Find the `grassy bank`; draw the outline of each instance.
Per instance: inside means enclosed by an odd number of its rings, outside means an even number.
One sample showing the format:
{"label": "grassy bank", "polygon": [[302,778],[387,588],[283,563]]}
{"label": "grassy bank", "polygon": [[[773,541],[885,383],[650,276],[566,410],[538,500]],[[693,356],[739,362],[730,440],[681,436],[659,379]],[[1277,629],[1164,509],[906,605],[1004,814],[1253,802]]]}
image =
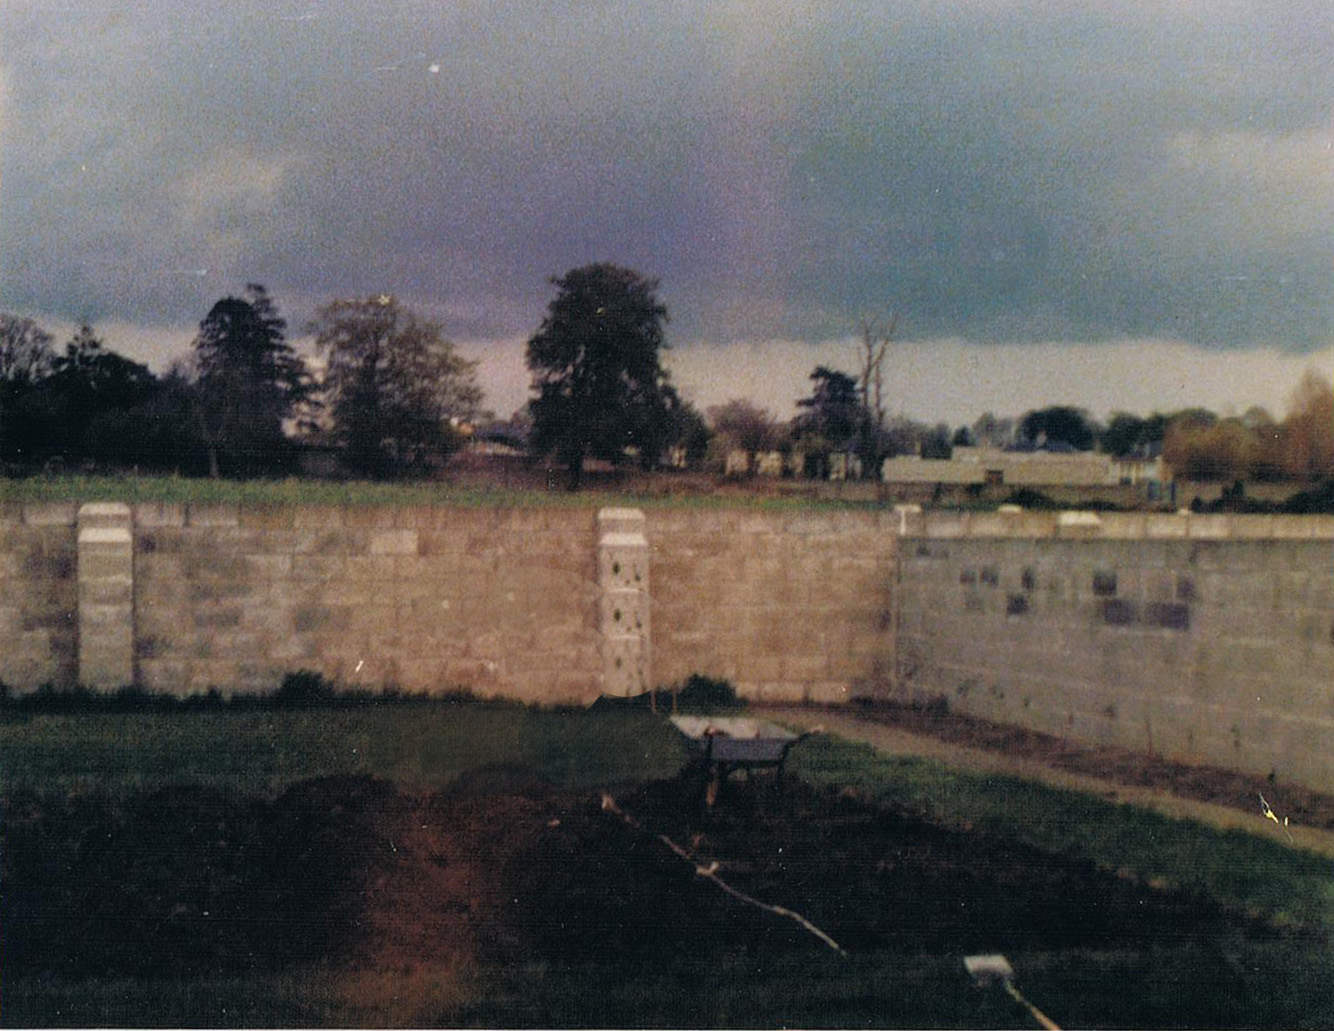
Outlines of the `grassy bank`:
{"label": "grassy bank", "polygon": [[611,484],[575,492],[559,489],[539,489],[472,483],[387,483],[360,481],[337,482],[301,479],[236,481],[168,476],[103,476],[61,475],[0,480],[0,502],[74,502],[105,501],[130,503],[284,505],[511,507],[593,507],[626,505],[656,507],[715,508],[739,507],[751,510],[828,509],[872,509],[884,506],[873,497],[873,485],[849,484],[847,496],[821,497],[809,492],[753,493],[737,490],[673,490],[670,476],[653,482],[653,490],[641,489],[634,480],[623,486]]}
{"label": "grassy bank", "polygon": [[540,711],[500,703],[408,701],[386,706],[327,707],[258,711],[220,709],[174,712],[21,715],[0,726],[0,782],[7,792],[61,793],[96,789],[117,794],[172,785],[204,785],[250,794],[271,795],[303,779],[340,774],[378,776],[411,791],[439,790],[466,772],[483,767],[522,767],[562,788],[584,789],[673,775],[681,763],[676,733],[644,711]]}
{"label": "grassy bank", "polygon": [[1056,789],[1020,779],[955,770],[935,761],[877,754],[869,745],[850,743],[829,735],[808,739],[793,757],[792,772],[813,784],[852,790],[876,803],[921,815],[930,822],[1024,842],[1051,853],[1084,857],[1106,869],[1144,881],[1202,894],[1235,908],[1261,914],[1280,923],[1314,925],[1334,933],[1334,861],[1239,831],[1220,831],[1197,823],[1174,819],[1126,804],[1114,804],[1089,794]]}

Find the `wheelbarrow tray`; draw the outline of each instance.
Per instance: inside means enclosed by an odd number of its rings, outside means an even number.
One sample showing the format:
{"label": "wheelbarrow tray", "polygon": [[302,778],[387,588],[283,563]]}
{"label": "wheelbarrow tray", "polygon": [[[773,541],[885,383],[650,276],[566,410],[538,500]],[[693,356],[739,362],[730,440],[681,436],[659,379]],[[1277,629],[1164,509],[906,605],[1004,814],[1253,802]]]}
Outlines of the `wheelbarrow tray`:
{"label": "wheelbarrow tray", "polygon": [[795,733],[768,721],[744,717],[672,716],[671,721],[685,738],[688,747],[695,757],[704,761],[739,766],[782,766],[790,747],[805,735]]}

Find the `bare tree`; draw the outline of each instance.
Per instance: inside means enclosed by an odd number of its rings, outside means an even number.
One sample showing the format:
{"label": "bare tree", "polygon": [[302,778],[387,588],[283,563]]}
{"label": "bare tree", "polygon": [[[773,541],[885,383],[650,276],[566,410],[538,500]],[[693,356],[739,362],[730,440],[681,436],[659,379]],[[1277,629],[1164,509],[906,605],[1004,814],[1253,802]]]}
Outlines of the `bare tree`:
{"label": "bare tree", "polygon": [[[897,316],[893,315],[882,325],[879,320],[867,317],[862,319],[861,325],[862,339],[860,343],[859,359],[860,371],[859,379],[863,407],[874,416],[877,431],[883,429],[885,414],[883,406],[883,363],[889,345],[893,340],[897,325]],[[874,395],[872,404],[872,390]]]}
{"label": "bare tree", "polygon": [[860,454],[864,477],[878,478],[880,462],[885,452],[885,417],[883,393],[883,363],[897,326],[897,315],[891,315],[886,322],[865,316],[861,321],[861,332],[858,385],[861,396],[861,407],[868,423],[861,434]]}

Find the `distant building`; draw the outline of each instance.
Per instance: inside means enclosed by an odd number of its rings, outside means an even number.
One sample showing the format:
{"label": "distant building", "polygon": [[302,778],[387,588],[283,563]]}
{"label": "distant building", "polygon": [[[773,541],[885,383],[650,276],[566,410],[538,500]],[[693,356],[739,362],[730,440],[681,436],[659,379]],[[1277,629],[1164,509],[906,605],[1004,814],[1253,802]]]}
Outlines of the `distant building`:
{"label": "distant building", "polygon": [[1171,472],[1160,457],[1149,459],[1121,459],[1095,452],[1032,450],[1005,450],[993,448],[955,447],[951,460],[934,460],[911,456],[899,456],[884,460],[881,475],[885,482],[900,483],[986,484],[1034,487],[1077,486],[1093,487],[1171,482]]}

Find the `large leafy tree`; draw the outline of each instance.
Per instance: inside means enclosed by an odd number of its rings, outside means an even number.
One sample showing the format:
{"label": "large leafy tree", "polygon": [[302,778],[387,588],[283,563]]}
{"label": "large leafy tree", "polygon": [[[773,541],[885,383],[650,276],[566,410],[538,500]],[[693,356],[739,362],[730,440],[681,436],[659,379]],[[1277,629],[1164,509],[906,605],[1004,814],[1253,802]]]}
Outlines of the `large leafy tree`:
{"label": "large leafy tree", "polygon": [[538,454],[554,454],[568,468],[570,488],[579,487],[586,458],[595,457],[619,462],[633,449],[645,467],[653,467],[672,436],[673,414],[681,403],[660,362],[669,314],[656,295],[658,282],[629,269],[605,262],[579,267],[551,280],[557,291],[537,332],[528,340],[527,359],[536,396],[529,404],[533,420],[532,447]]}
{"label": "large leafy tree", "polygon": [[31,319],[0,312],[0,454],[9,459],[24,458],[21,427],[16,420],[15,408],[20,401],[50,370],[56,357],[51,345],[53,337]]}
{"label": "large leafy tree", "polygon": [[313,385],[304,363],[285,339],[286,322],[279,316],[276,305],[262,284],[248,284],[242,297],[226,296],[215,304],[201,323],[194,345],[200,426],[208,447],[211,472],[246,475],[287,469],[293,456],[293,445],[284,430],[284,423],[297,417],[310,400]]}
{"label": "large leafy tree", "polygon": [[707,414],[711,428],[729,449],[738,449],[752,454],[774,449],[782,443],[785,432],[784,428],[768,410],[762,409],[745,399],[731,399],[724,404],[707,408]]}
{"label": "large leafy tree", "polygon": [[90,326],[84,324],[66,346],[64,354],[51,360],[50,371],[24,394],[14,408],[14,434],[28,458],[69,462],[95,457],[118,464],[136,464],[132,458],[121,462],[115,450],[120,440],[94,439],[91,429],[105,412],[133,410],[145,404],[157,391],[158,381],[149,369],[108,349]]}
{"label": "large leafy tree", "polygon": [[456,423],[476,416],[483,395],[476,382],[476,363],[460,357],[437,323],[423,319],[388,295],[362,299],[333,301],[320,309],[313,326],[316,350],[326,359],[325,387],[332,411],[334,439],[345,447],[345,461],[356,474],[378,478],[422,470],[456,449],[461,440]]}
{"label": "large leafy tree", "polygon": [[1097,427],[1086,411],[1081,408],[1058,405],[1028,412],[1020,422],[1019,433],[1021,438],[1035,445],[1067,445],[1074,450],[1087,451],[1093,448],[1097,434]]}

